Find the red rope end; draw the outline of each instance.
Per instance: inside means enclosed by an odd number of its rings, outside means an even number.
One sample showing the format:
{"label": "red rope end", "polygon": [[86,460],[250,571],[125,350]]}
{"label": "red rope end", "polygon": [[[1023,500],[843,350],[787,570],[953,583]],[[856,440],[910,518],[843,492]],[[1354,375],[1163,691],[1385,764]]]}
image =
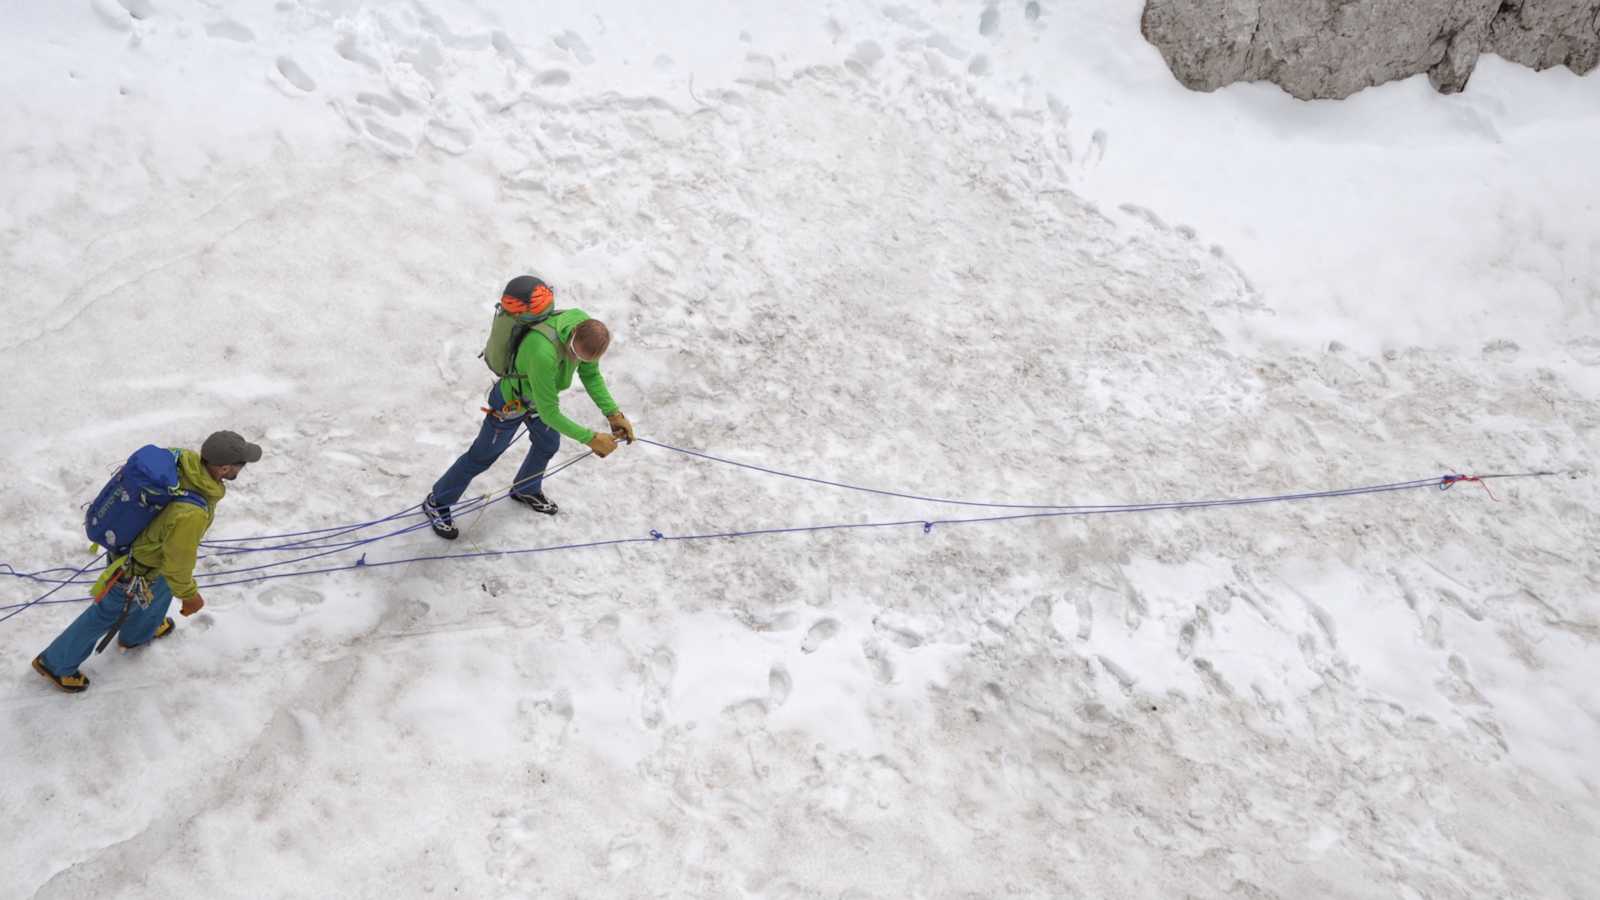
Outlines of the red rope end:
{"label": "red rope end", "polygon": [[1441,478],[1440,490],[1447,490],[1455,484],[1461,482],[1477,483],[1481,486],[1493,501],[1498,502],[1498,498],[1493,494],[1488,485],[1481,477],[1462,475],[1448,475]]}

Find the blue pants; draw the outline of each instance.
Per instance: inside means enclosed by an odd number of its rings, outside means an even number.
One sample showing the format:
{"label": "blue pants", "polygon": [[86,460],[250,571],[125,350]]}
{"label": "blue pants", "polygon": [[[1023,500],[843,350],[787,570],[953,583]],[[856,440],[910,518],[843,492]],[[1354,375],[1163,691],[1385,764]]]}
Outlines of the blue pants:
{"label": "blue pants", "polygon": [[[485,416],[478,435],[469,449],[457,459],[432,487],[431,495],[434,505],[447,507],[456,503],[465,492],[473,479],[491,467],[515,440],[520,425],[526,421],[531,446],[515,478],[513,489],[516,494],[532,495],[541,492],[543,472],[559,448],[561,435],[530,413],[519,417],[501,419],[491,413]],[[490,408],[503,406],[497,385],[489,394]]]}
{"label": "blue pants", "polygon": [[[122,614],[124,603],[129,601],[129,584],[120,579],[101,600],[91,603],[46,649],[42,655],[46,668],[58,678],[77,674],[79,665],[90,656],[98,642]],[[142,609],[136,600],[131,602],[127,618],[120,629],[119,638],[124,645],[135,646],[150,641],[167,614],[173,595],[163,576],[150,581],[152,598],[148,607]]]}

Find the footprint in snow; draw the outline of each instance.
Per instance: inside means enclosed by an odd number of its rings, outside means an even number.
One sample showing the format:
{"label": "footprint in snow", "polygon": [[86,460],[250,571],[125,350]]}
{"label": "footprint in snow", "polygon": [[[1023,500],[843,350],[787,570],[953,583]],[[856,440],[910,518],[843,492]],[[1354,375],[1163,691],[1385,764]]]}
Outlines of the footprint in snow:
{"label": "footprint in snow", "polygon": [[295,622],[307,611],[321,605],[324,601],[324,596],[315,590],[295,585],[281,585],[268,588],[255,598],[250,608],[253,614],[259,619],[270,624],[285,625]]}
{"label": "footprint in snow", "polygon": [[373,107],[391,116],[399,116],[403,110],[402,106],[394,97],[368,92],[360,92],[355,100],[362,105]]}
{"label": "footprint in snow", "polygon": [[963,62],[968,58],[968,53],[947,36],[942,34],[935,34],[928,37],[925,42],[928,47],[941,53],[946,57],[956,62]]}
{"label": "footprint in snow", "polygon": [[403,134],[383,124],[375,119],[369,118],[364,121],[365,131],[381,148],[397,155],[408,155],[413,151],[414,146],[411,140]]}
{"label": "footprint in snow", "polygon": [[980,16],[979,25],[979,32],[981,36],[992,37],[998,31],[1000,14],[998,8],[991,4],[985,8]]}
{"label": "footprint in snow", "polygon": [[723,717],[741,732],[751,732],[761,729],[764,725],[769,708],[765,700],[752,698],[737,702],[724,707],[722,711]]}
{"label": "footprint in snow", "polygon": [[1097,129],[1091,134],[1090,147],[1084,158],[1084,165],[1088,166],[1092,164],[1096,165],[1104,160],[1109,140],[1109,134],[1103,129]]}
{"label": "footprint in snow", "polygon": [[781,707],[791,694],[793,686],[792,677],[782,664],[774,664],[769,673],[769,693],[767,702],[769,708],[774,709]]}
{"label": "footprint in snow", "polygon": [[607,851],[606,862],[606,868],[613,875],[624,873],[638,866],[644,859],[645,853],[640,845],[627,838],[619,836],[611,841]]}
{"label": "footprint in snow", "polygon": [[1582,336],[1569,341],[1565,345],[1570,354],[1581,364],[1585,366],[1600,366],[1600,339],[1590,336]]}
{"label": "footprint in snow", "polygon": [[524,697],[517,703],[517,715],[521,730],[537,756],[545,757],[559,750],[565,743],[574,715],[574,709],[569,692],[564,688],[559,690],[552,696],[536,700]]}
{"label": "footprint in snow", "polygon": [[620,629],[620,618],[614,613],[606,613],[583,630],[583,636],[586,641],[592,643],[604,643],[614,639]]}
{"label": "footprint in snow", "polygon": [[653,730],[660,726],[666,714],[672,681],[676,670],[676,659],[671,650],[663,647],[655,650],[644,664],[644,684],[641,694],[641,717],[646,727]]}
{"label": "footprint in snow", "polygon": [[882,684],[890,684],[894,681],[895,673],[895,667],[885,647],[878,640],[869,640],[862,643],[862,651],[875,679]]}
{"label": "footprint in snow", "polygon": [[381,69],[379,62],[373,57],[358,48],[354,37],[346,34],[336,43],[335,50],[342,58],[375,72]]}
{"label": "footprint in snow", "polygon": [[249,28],[230,19],[205,25],[205,32],[210,37],[242,43],[248,43],[254,41],[254,34]]}
{"label": "footprint in snow", "polygon": [[882,11],[885,18],[904,28],[924,33],[932,28],[916,11],[905,6],[894,5],[885,7]]}
{"label": "footprint in snow", "polygon": [[1077,636],[1079,640],[1087,641],[1092,635],[1094,614],[1094,607],[1087,597],[1080,596],[1074,599],[1074,604],[1077,615]]}
{"label": "footprint in snow", "polygon": [[104,24],[119,32],[129,32],[133,27],[133,16],[126,8],[114,0],[92,0],[91,6],[95,14]]}
{"label": "footprint in snow", "polygon": [[1219,694],[1229,698],[1235,696],[1232,688],[1208,659],[1196,657],[1193,661],[1193,665],[1205,683]]}
{"label": "footprint in snow", "polygon": [[547,850],[547,818],[540,810],[518,815],[508,809],[493,813],[498,822],[487,836],[490,857],[485,864],[485,871],[491,877],[508,886],[515,886],[521,891],[527,889],[531,873],[536,873],[544,863],[540,855]]}
{"label": "footprint in snow", "polygon": [[872,41],[864,41],[857,44],[845,61],[844,66],[855,75],[862,77],[866,77],[871,69],[884,58],[884,52],[878,44]]}
{"label": "footprint in snow", "polygon": [[778,77],[776,61],[772,57],[760,54],[746,54],[741,74],[734,80],[739,83],[757,87],[775,88]]}
{"label": "footprint in snow", "polygon": [[1106,673],[1110,675],[1125,694],[1131,694],[1135,681],[1133,675],[1109,658],[1098,654],[1096,658]]}
{"label": "footprint in snow", "polygon": [[475,136],[471,131],[436,120],[430,120],[424,132],[424,139],[432,146],[450,155],[462,155],[474,144]]}
{"label": "footprint in snow", "polygon": [[526,60],[506,33],[500,30],[495,30],[491,35],[491,44],[497,53],[518,65],[526,65]]}
{"label": "footprint in snow", "polygon": [[571,54],[582,64],[587,66],[595,62],[595,57],[586,43],[581,36],[574,32],[569,30],[553,38],[553,42],[561,49]]}
{"label": "footprint in snow", "polygon": [[880,634],[902,647],[909,649],[915,649],[925,643],[925,638],[908,626],[892,624],[881,619],[875,619],[873,623],[874,629]]}
{"label": "footprint in snow", "polygon": [[803,639],[801,647],[802,651],[809,654],[814,652],[838,632],[840,626],[836,620],[829,618],[824,618],[813,624]]}
{"label": "footprint in snow", "polygon": [[293,60],[287,57],[279,57],[276,61],[275,70],[291,85],[303,92],[309,93],[315,91],[317,86],[314,80]]}

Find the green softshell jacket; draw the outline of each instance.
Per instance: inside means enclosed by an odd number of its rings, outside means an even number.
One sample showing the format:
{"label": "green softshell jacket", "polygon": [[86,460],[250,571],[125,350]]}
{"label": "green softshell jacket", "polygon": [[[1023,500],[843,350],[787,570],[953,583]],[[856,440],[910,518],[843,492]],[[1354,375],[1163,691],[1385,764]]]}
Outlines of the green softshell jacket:
{"label": "green softshell jacket", "polygon": [[213,520],[216,506],[225,494],[225,486],[207,472],[198,453],[190,450],[179,450],[179,483],[182,488],[196,491],[207,501],[204,509],[187,502],[170,502],[132,544],[131,555],[137,572],[143,574],[164,576],[175,598],[190,599],[199,592],[193,576],[199,544]]}
{"label": "green softshell jacket", "polygon": [[[618,407],[610,395],[597,362],[578,362],[543,336],[530,330],[520,343],[514,364],[515,372],[500,381],[501,396],[508,401],[516,400],[535,412],[542,422],[573,440],[586,444],[594,438],[595,433],[565,416],[560,410],[558,394],[571,386],[575,372],[581,380],[586,391],[604,416],[610,416],[618,411]],[[591,317],[579,309],[568,309],[546,320],[556,331],[564,349],[577,325]]]}

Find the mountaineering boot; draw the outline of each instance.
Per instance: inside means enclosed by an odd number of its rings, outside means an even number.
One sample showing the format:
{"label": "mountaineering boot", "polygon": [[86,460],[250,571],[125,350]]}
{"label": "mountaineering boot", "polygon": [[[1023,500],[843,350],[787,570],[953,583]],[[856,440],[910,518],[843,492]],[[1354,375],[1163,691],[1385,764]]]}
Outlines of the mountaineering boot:
{"label": "mountaineering boot", "polygon": [[41,654],[35,657],[32,663],[33,668],[64,691],[74,693],[82,692],[88,689],[90,682],[87,676],[81,673],[60,677],[49,671],[45,665]]}
{"label": "mountaineering boot", "polygon": [[533,494],[521,494],[513,492],[509,495],[511,499],[524,505],[537,512],[549,515],[556,515],[559,510],[558,505],[551,501],[541,492]]}
{"label": "mountaineering boot", "polygon": [[459,531],[453,523],[449,507],[435,506],[431,493],[422,504],[422,509],[426,516],[434,533],[444,539],[453,540],[459,536]]}
{"label": "mountaineering boot", "polygon": [[137,644],[128,644],[122,641],[119,636],[118,643],[119,647],[125,650],[130,650],[147,645],[170,634],[175,628],[175,621],[170,617],[166,617],[161,624],[156,630],[150,640]]}

